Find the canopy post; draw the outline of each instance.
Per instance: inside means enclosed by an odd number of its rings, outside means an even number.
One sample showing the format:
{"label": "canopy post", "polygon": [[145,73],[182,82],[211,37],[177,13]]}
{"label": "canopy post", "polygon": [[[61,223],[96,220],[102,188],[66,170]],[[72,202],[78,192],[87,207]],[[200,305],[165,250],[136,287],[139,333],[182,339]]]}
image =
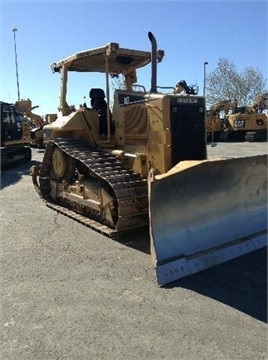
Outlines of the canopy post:
{"label": "canopy post", "polygon": [[61,87],[60,100],[60,104],[59,111],[63,112],[62,113],[62,115],[67,115],[70,113],[70,109],[68,105],[66,100],[67,92],[67,84],[68,74],[68,70],[66,64],[65,66],[64,64],[60,70],[61,78]]}
{"label": "canopy post", "polygon": [[106,89],[107,107],[107,112],[106,110],[107,116],[107,140],[110,141],[111,135],[111,124],[110,107],[110,99],[109,82],[109,67],[108,58],[106,54],[105,56],[105,69],[106,85]]}

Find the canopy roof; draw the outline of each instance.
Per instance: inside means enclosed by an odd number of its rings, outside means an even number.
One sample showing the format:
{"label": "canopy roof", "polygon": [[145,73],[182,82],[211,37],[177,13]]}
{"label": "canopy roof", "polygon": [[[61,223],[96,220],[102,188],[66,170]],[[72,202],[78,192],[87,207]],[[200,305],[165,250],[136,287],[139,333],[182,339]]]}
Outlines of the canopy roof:
{"label": "canopy roof", "polygon": [[[120,48],[118,43],[109,43],[101,47],[76,53],[56,63],[51,64],[52,72],[59,72],[64,65],[66,66],[68,71],[85,72],[96,72],[105,73],[106,71],[110,74],[126,74],[138,68],[145,66],[151,62],[151,52],[136,50]],[[158,61],[161,61],[164,55],[164,51],[158,49],[157,55]]]}

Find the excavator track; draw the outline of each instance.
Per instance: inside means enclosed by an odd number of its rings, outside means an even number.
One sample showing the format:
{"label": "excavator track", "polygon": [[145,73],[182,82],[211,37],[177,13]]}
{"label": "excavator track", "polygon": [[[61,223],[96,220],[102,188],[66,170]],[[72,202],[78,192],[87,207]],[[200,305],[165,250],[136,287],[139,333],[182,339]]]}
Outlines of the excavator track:
{"label": "excavator track", "polygon": [[[103,149],[96,149],[86,142],[79,140],[66,138],[62,139],[50,140],[47,145],[42,165],[39,169],[32,169],[31,174],[36,190],[46,203],[47,206],[83,224],[109,236],[115,237],[136,229],[148,226],[148,188],[147,181],[141,178],[140,175],[125,166],[122,161]],[[110,219],[106,219],[102,207],[97,205],[92,207],[87,202],[87,200],[72,194],[69,190],[75,182],[79,181],[76,168],[83,169],[83,173],[78,173],[81,178],[88,176],[94,179],[94,181],[99,183],[100,191],[105,190],[112,198],[115,205],[113,209],[113,224]],[[72,172],[66,176],[58,177],[53,176],[53,154],[56,149],[60,149],[68,158],[72,162],[73,166]],[[53,190],[53,182],[58,184],[67,191]]]}

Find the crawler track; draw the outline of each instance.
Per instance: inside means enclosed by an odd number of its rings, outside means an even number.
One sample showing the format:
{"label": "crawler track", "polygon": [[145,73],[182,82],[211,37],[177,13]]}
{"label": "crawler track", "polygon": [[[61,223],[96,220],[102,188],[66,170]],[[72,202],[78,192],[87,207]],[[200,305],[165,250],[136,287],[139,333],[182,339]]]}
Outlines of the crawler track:
{"label": "crawler track", "polygon": [[[57,139],[50,141],[47,145],[42,165],[38,172],[35,170],[31,171],[33,180],[35,187],[39,194],[46,202],[47,206],[92,228],[109,236],[114,237],[135,229],[147,226],[148,222],[148,197],[147,182],[141,179],[140,175],[125,167],[123,163],[118,159],[102,149],[93,148],[87,143],[80,140],[68,139]],[[116,205],[116,214],[113,226],[105,219],[105,215],[101,209],[99,211],[86,205],[86,201],[81,200],[82,204],[59,196],[51,196],[51,181],[56,181],[51,178],[52,168],[52,158],[53,152],[57,147],[72,158],[77,167],[85,169],[86,174],[82,174],[93,178],[99,182],[101,189],[105,189],[113,198]],[[68,181],[69,190],[73,182],[78,179],[57,179],[58,184]]]}

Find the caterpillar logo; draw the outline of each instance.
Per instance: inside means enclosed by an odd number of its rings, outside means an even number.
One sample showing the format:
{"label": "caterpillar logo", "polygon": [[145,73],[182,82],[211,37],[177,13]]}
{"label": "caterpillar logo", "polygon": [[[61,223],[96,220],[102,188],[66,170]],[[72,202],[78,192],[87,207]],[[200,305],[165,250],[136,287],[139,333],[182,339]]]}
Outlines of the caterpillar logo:
{"label": "caterpillar logo", "polygon": [[245,120],[238,119],[234,121],[234,127],[238,128],[242,128],[245,127]]}

